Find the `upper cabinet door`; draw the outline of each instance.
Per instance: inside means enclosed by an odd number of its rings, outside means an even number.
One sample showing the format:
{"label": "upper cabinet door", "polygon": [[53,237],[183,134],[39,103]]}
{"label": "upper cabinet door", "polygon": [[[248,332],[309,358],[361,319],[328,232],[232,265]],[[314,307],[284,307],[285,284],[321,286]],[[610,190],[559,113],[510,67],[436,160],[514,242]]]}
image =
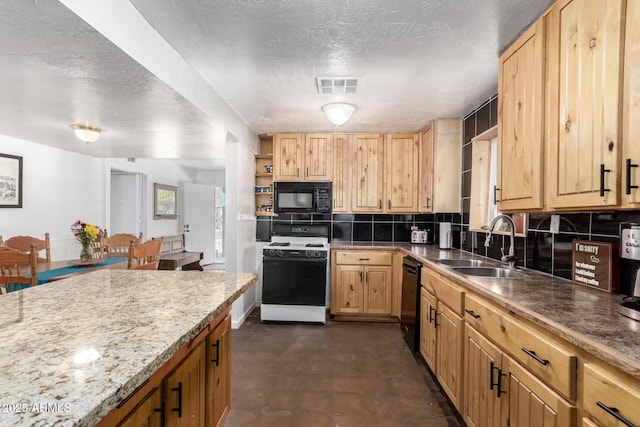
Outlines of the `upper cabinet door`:
{"label": "upper cabinet door", "polygon": [[385,151],[386,177],[386,197],[387,201],[386,212],[409,213],[416,213],[418,210],[418,192],[419,164],[418,160],[419,152],[419,142],[418,134],[386,134]]}
{"label": "upper cabinet door", "polygon": [[624,76],[623,127],[622,168],[622,206],[636,209],[640,208],[640,150],[640,102],[640,52],[640,27],[632,19],[640,16],[640,1],[629,1],[627,5],[627,20],[625,41]]}
{"label": "upper cabinet door", "polygon": [[499,58],[498,139],[498,175],[496,193],[500,212],[518,211],[543,208],[543,152],[544,148],[543,133],[545,53],[545,17],[543,16],[535,23],[506,51]]}
{"label": "upper cabinet door", "polygon": [[304,134],[292,133],[290,134],[276,134],[274,138],[274,166],[273,175],[274,181],[302,181],[304,176],[303,165],[304,152],[303,150],[304,144]]}
{"label": "upper cabinet door", "polygon": [[549,16],[548,31],[549,108],[548,145],[548,181],[547,192],[549,208],[571,208],[616,206],[619,202],[619,176],[621,96],[623,13],[626,1],[561,0],[554,5]]}
{"label": "upper cabinet door", "polygon": [[333,134],[305,134],[305,152],[304,161],[305,165],[304,180],[309,181],[332,181],[332,158]]}
{"label": "upper cabinet door", "polygon": [[384,166],[383,162],[384,150],[384,142],[382,134],[356,134],[351,135],[352,141],[352,179],[351,212],[366,212],[370,213],[383,211],[384,189]]}
{"label": "upper cabinet door", "polygon": [[349,157],[350,150],[349,141],[349,135],[343,134],[335,134],[333,137],[333,183],[332,187],[333,203],[333,213],[343,213],[349,211],[349,176],[350,172]]}

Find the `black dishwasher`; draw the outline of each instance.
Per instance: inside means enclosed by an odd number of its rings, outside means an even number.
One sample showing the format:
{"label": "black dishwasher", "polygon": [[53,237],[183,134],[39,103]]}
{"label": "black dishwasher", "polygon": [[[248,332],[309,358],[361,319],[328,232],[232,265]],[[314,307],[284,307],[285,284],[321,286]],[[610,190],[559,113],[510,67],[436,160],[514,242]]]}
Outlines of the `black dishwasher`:
{"label": "black dishwasher", "polygon": [[406,342],[411,350],[416,353],[419,353],[420,341],[420,305],[419,301],[420,297],[420,273],[423,264],[411,257],[407,256],[403,258],[402,294],[400,323],[402,331]]}

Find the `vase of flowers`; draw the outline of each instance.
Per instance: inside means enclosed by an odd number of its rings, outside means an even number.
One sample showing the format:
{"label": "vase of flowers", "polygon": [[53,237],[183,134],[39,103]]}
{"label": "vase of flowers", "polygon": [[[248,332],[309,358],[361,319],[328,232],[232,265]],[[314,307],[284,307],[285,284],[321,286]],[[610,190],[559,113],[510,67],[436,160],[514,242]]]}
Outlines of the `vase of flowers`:
{"label": "vase of flowers", "polygon": [[93,261],[93,250],[92,243],[104,235],[104,231],[99,227],[93,224],[83,222],[79,220],[72,224],[71,229],[76,239],[81,243],[82,247],[80,258],[80,263],[87,263]]}

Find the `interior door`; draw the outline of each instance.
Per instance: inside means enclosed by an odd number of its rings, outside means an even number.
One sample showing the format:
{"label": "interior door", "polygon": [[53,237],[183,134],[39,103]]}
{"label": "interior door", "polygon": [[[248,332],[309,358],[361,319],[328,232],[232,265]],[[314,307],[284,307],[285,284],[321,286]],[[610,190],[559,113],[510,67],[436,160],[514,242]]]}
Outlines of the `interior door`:
{"label": "interior door", "polygon": [[180,192],[179,201],[181,207],[180,224],[185,236],[185,249],[188,251],[198,251],[203,252],[203,256],[202,265],[212,264],[215,260],[215,187],[207,185],[190,183],[182,183]]}
{"label": "interior door", "polygon": [[144,222],[145,214],[145,203],[144,186],[145,176],[141,174],[112,170],[111,175],[110,214],[109,224],[107,228],[109,235],[120,233],[127,233],[135,235],[146,231]]}

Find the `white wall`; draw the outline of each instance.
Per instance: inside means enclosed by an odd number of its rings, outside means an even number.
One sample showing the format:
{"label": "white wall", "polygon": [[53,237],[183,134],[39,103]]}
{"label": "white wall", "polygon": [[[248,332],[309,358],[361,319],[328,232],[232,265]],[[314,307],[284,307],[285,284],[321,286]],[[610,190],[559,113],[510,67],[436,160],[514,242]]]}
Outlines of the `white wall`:
{"label": "white wall", "polygon": [[[226,271],[231,272],[256,272],[256,247],[255,234],[256,230],[255,209],[255,158],[253,153],[239,143],[227,143],[226,157],[227,161],[226,174],[227,214],[225,247],[226,259]],[[238,328],[256,305],[256,293],[254,285],[233,304],[232,313],[232,328]]]}
{"label": "white wall", "polygon": [[197,183],[220,187],[225,187],[225,170],[217,170],[215,171],[197,171],[196,180]]}

